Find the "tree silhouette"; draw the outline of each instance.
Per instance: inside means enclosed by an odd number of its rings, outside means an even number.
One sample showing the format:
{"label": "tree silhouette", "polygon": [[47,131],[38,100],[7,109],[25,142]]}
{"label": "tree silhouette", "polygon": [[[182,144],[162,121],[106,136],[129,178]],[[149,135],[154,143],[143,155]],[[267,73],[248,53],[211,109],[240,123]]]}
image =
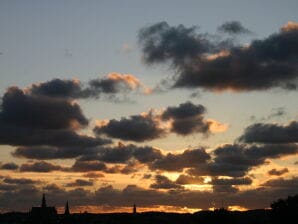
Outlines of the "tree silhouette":
{"label": "tree silhouette", "polygon": [[[272,212],[272,222],[275,223],[281,223],[286,221],[287,220],[287,223],[293,223],[297,223],[298,213],[298,195],[294,195],[296,196],[288,196],[288,198],[286,199],[280,199],[276,201],[271,204]],[[288,220],[292,220],[290,222]]]}

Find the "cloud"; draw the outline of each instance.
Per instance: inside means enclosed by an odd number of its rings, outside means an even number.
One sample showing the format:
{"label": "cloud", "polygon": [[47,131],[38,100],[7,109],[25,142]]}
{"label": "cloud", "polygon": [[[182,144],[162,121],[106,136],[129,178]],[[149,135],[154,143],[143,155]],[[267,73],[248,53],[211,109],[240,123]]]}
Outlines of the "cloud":
{"label": "cloud", "polygon": [[94,177],[94,179],[101,178],[105,177],[104,174],[96,172],[87,172],[89,173],[84,173],[83,176],[84,177],[93,179]]}
{"label": "cloud", "polygon": [[185,168],[196,167],[197,165],[206,163],[211,157],[205,150],[204,148],[196,148],[198,149],[186,150],[182,153],[176,154],[168,153],[168,154],[161,158],[156,160],[152,163],[150,165],[150,169],[154,170],[177,171],[181,171]]}
{"label": "cloud", "polygon": [[172,181],[167,177],[162,175],[156,175],[155,178],[155,183],[152,183],[150,186],[150,188],[159,189],[182,189],[184,188],[180,185]]}
{"label": "cloud", "polygon": [[177,106],[168,107],[161,112],[154,111],[152,110],[147,113],[143,113],[139,115],[133,115],[128,118],[122,118],[118,120],[113,119],[108,121],[100,121],[93,130],[98,136],[103,134],[113,138],[119,138],[123,140],[128,140],[141,142],[163,137],[172,132],[182,136],[197,133],[201,133],[206,135],[206,136],[212,132],[221,132],[226,130],[228,126],[212,119],[205,119],[204,116],[206,109],[203,105],[196,105],[188,101]]}
{"label": "cloud", "polygon": [[282,175],[289,172],[290,171],[286,168],[278,170],[276,169],[272,169],[269,171],[268,172],[269,175],[281,176]]}
{"label": "cloud", "polygon": [[243,26],[239,21],[229,21],[224,23],[218,27],[218,31],[225,33],[234,35],[239,34],[249,34],[252,32],[250,31],[244,27]]}
{"label": "cloud", "polygon": [[165,131],[159,126],[159,121],[155,119],[154,115],[151,113],[141,115],[134,115],[127,118],[121,118],[121,120],[117,120],[113,119],[104,124],[99,124],[94,128],[94,132],[99,135],[104,134],[110,137],[117,138],[124,140],[129,140],[139,142],[150,140],[157,138],[163,137],[165,135]]}
{"label": "cloud", "polygon": [[213,188],[213,192],[220,193],[237,193],[238,191],[239,190],[235,187],[230,185],[213,185],[212,188]]}
{"label": "cloud", "polygon": [[244,177],[246,178],[234,178],[230,179],[224,178],[213,178],[211,182],[210,183],[210,184],[215,185],[248,185],[252,184],[252,179],[248,177]]}
{"label": "cloud", "polygon": [[89,86],[84,90],[85,94],[88,96],[98,97],[101,93],[107,94],[126,93],[137,90],[141,90],[146,94],[150,93],[150,89],[147,87],[137,79],[134,75],[130,74],[110,73],[104,78],[98,79],[94,79],[89,82]]}
{"label": "cloud", "polygon": [[31,159],[47,160],[56,159],[62,159],[75,158],[84,155],[93,155],[99,150],[95,147],[86,147],[85,148],[83,144],[79,144],[83,146],[75,146],[75,143],[73,147],[63,147],[41,146],[37,146],[19,147],[11,154],[16,157],[21,157]]}
{"label": "cloud", "polygon": [[98,98],[102,96],[110,98],[115,98],[115,94],[127,94],[134,91],[136,92],[140,92],[144,94],[151,94],[151,89],[144,85],[138,78],[131,74],[111,73],[106,75],[106,76],[94,79],[91,79],[88,83],[84,84],[80,80],[76,79],[53,79],[49,81],[40,83],[33,84],[26,89],[31,95],[40,96],[52,97],[66,99],[77,99]]}
{"label": "cloud", "polygon": [[295,155],[298,151],[297,145],[293,144],[280,144],[256,145],[234,144],[227,144],[217,147],[213,152],[214,158],[207,163],[202,163],[188,169],[187,172],[192,175],[199,176],[220,176],[241,177],[245,176],[253,167],[257,167],[263,165],[267,163],[267,159],[272,159],[281,158],[285,156],[291,155]]}
{"label": "cloud", "polygon": [[149,146],[137,146],[132,144],[124,145],[124,144],[120,142],[117,146],[109,147],[101,147],[98,151],[96,155],[92,155],[90,156],[86,155],[81,157],[80,160],[84,161],[85,160],[93,160],[95,159],[103,162],[110,163],[126,163],[130,160],[134,159],[142,163],[148,163],[160,158],[163,156],[160,150],[154,148]]}
{"label": "cloud", "polygon": [[56,78],[46,82],[34,84],[28,88],[31,94],[34,95],[39,95],[51,97],[58,97],[65,98],[63,97],[70,98],[80,98],[82,94],[82,85],[80,81],[76,79],[72,79],[68,80],[64,79],[65,80]]}
{"label": "cloud", "polygon": [[26,163],[21,165],[20,167],[20,171],[23,172],[50,172],[54,171],[63,170],[63,167],[59,166],[60,165],[56,165],[43,161],[37,161],[39,162],[30,163]]}
{"label": "cloud", "polygon": [[38,183],[40,183],[40,181],[30,179],[26,178],[19,178],[5,177],[3,180],[4,183],[9,184],[25,185],[30,185]]}
{"label": "cloud", "polygon": [[4,95],[2,99],[2,108],[0,116],[3,123],[13,125],[19,127],[30,127],[38,129],[70,129],[84,126],[83,127],[88,125],[88,120],[83,114],[81,109],[77,103],[71,101],[54,99],[49,97],[39,97],[32,95],[28,95],[22,90],[17,87],[10,87]]}
{"label": "cloud", "polygon": [[18,165],[12,162],[10,163],[5,163],[1,164],[0,162],[0,169],[7,170],[16,170],[20,167]]}
{"label": "cloud", "polygon": [[293,121],[286,125],[271,124],[257,123],[250,126],[245,129],[244,133],[241,137],[240,135],[239,141],[250,143],[254,142],[265,143],[277,143],[275,144],[284,143],[293,143],[298,142],[298,122],[294,121]]}
{"label": "cloud", "polygon": [[283,26],[282,26],[281,30],[284,32],[289,32],[293,31],[298,30],[298,23],[291,21],[288,22],[288,23]]}
{"label": "cloud", "polygon": [[[31,206],[40,204],[40,198],[43,192],[48,195],[47,200],[50,204],[63,207],[67,199],[71,200],[72,207],[81,206],[100,206],[129,207],[135,202],[143,207],[153,208],[157,206],[174,206],[208,210],[207,209],[215,206],[220,207],[222,203],[222,199],[224,199],[225,204],[231,206],[236,205],[250,209],[254,209],[268,207],[272,201],[297,193],[297,176],[290,179],[278,179],[267,182],[261,187],[255,189],[239,191],[234,186],[226,185],[229,187],[218,185],[211,191],[200,191],[170,188],[171,189],[157,189],[153,188],[147,189],[134,185],[129,185],[121,189],[117,189],[110,185],[101,187],[93,192],[84,189],[80,187],[78,188],[65,189],[54,184],[49,184],[41,188],[30,185],[11,185],[18,187],[5,191],[0,191],[0,208],[5,211],[12,210],[27,211]],[[8,189],[8,185],[0,184],[0,188]]]}
{"label": "cloud", "polygon": [[106,164],[98,161],[81,161],[77,160],[73,165],[70,170],[72,171],[79,172],[99,171],[103,171],[107,170]]}
{"label": "cloud", "polygon": [[273,188],[286,189],[297,187],[296,188],[298,187],[298,177],[294,177],[290,179],[279,178],[277,179],[273,179],[269,180],[262,184],[262,186]]}
{"label": "cloud", "polygon": [[64,186],[69,187],[80,187],[93,186],[94,184],[94,182],[90,180],[78,179],[77,179],[73,182],[68,183]]}
{"label": "cloud", "polygon": [[178,178],[177,178],[175,182],[178,184],[182,185],[197,184],[204,184],[204,178],[199,176],[192,176],[188,175],[180,174]]}
{"label": "cloud", "polygon": [[178,107],[169,107],[163,112],[161,116],[163,120],[172,120],[172,124],[171,131],[178,134],[182,135],[186,135],[197,132],[208,134],[209,130],[209,124],[206,120],[205,122],[203,115],[206,111],[205,107],[201,105],[195,105],[190,102],[180,104]]}
{"label": "cloud", "polygon": [[[298,31],[296,23],[291,23],[284,27],[278,32],[273,34],[266,38],[252,41],[248,46],[236,46],[228,40],[214,40],[210,35],[197,33],[194,27],[187,28],[182,25],[176,26],[169,26],[165,21],[142,29],[139,34],[139,40],[142,48],[144,61],[149,64],[168,62],[175,71],[172,88],[200,88],[212,91],[242,91],[265,90],[278,87],[288,90],[292,90],[297,88],[298,68],[297,63]],[[221,55],[220,52],[229,52]],[[209,58],[213,55],[217,57]]]}
{"label": "cloud", "polygon": [[65,99],[59,99],[51,97],[31,95],[28,91],[22,90],[17,87],[10,87],[3,96],[0,114],[0,144],[15,145],[13,146],[24,145],[30,146],[39,145],[66,146],[82,145],[80,146],[93,146],[108,143],[108,140],[81,135],[75,133],[78,129],[86,127],[89,123],[88,119],[84,116],[80,107],[76,102]]}

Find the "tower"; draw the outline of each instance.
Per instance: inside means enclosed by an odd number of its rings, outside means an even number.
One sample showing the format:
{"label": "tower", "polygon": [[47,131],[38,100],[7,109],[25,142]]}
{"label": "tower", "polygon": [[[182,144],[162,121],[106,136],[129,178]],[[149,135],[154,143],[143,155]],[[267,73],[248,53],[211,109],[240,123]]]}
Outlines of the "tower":
{"label": "tower", "polygon": [[65,206],[65,210],[64,215],[69,215],[70,214],[68,201],[67,201]]}
{"label": "tower", "polygon": [[133,214],[136,214],[137,213],[136,204],[134,202],[133,207]]}
{"label": "tower", "polygon": [[46,204],[45,193],[43,193],[42,202],[41,208],[42,206],[42,208],[46,208],[48,206]]}

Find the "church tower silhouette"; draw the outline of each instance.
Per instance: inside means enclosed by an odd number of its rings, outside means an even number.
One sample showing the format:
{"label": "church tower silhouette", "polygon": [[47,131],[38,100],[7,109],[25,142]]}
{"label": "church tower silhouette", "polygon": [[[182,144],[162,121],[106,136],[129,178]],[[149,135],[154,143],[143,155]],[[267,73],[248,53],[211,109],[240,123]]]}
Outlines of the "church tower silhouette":
{"label": "church tower silhouette", "polygon": [[64,215],[69,215],[70,214],[68,201],[67,200],[65,207]]}

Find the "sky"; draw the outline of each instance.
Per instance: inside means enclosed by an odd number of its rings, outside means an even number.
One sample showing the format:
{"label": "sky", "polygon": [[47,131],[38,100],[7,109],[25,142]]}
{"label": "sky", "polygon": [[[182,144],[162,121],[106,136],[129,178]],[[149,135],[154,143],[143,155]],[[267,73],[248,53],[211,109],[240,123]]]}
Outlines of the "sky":
{"label": "sky", "polygon": [[221,207],[223,201],[226,208],[240,210],[262,208],[268,208],[273,201],[297,193],[298,179],[298,106],[297,102],[298,66],[298,4],[296,0],[246,1],[219,0],[179,1],[173,0],[155,1],[131,0],[123,1],[105,0],[75,1],[24,1],[10,0],[0,2],[0,98],[0,212],[13,211],[27,211],[32,207],[40,204],[42,193],[46,193],[48,204],[56,206],[60,212],[68,199],[72,211],[107,212],[132,211],[132,206],[135,202],[139,211],[158,211],[193,212]]}

